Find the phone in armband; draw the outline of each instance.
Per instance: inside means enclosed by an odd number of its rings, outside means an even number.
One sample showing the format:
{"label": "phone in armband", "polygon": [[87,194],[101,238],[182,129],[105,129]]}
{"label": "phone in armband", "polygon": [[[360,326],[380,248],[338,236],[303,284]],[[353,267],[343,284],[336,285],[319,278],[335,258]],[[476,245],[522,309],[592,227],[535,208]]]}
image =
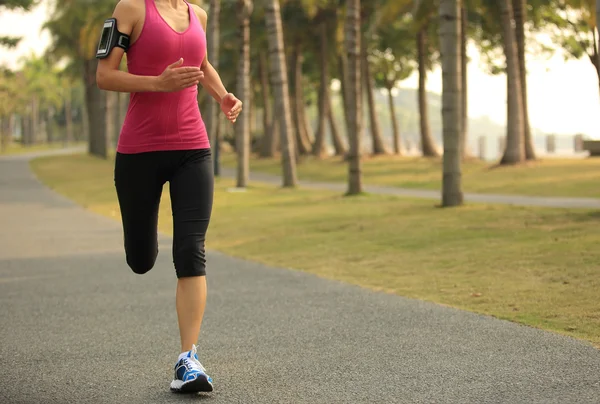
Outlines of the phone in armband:
{"label": "phone in armband", "polygon": [[124,49],[126,53],[128,51],[130,40],[130,36],[119,32],[117,26],[117,20],[114,18],[105,19],[96,54],[96,58],[103,59],[109,56],[113,48],[118,47]]}

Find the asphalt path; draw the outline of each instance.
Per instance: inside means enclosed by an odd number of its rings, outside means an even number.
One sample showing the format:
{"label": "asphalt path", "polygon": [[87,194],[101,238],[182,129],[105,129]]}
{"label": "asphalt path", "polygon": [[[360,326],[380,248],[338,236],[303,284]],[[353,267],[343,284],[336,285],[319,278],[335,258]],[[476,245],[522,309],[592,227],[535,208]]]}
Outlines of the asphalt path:
{"label": "asphalt path", "polygon": [[483,316],[327,280],[301,272],[264,266],[211,251],[208,258],[208,303],[199,345],[199,357],[215,381],[215,391],[208,395],[173,395],[168,388],[179,346],[174,300],[176,283],[168,236],[160,235],[160,252],[156,267],[148,275],[134,275],[125,264],[120,223],[84,210],[40,184],[31,173],[25,156],[0,159],[0,399],[0,403],[184,403],[196,401],[218,403],[544,403],[600,403],[600,352],[590,345],[573,339]]}

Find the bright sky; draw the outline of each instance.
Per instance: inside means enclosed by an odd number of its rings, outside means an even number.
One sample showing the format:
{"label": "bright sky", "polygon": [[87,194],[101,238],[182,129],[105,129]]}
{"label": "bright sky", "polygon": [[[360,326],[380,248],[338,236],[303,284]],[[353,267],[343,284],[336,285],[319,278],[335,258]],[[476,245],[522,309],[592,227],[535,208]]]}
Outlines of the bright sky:
{"label": "bright sky", "polygon": [[[572,60],[565,62],[561,55],[557,55],[550,60],[528,58],[528,90],[530,119],[532,126],[548,133],[567,134],[583,133],[591,137],[600,139],[600,93],[595,69],[586,57],[576,61]],[[470,117],[487,116],[494,121],[504,125],[506,118],[506,79],[504,75],[490,76],[480,70],[477,51],[471,47],[468,54],[472,59],[468,71],[469,89],[468,91]],[[45,1],[31,13],[11,12],[4,11],[0,16],[0,35],[24,36],[23,40],[16,50],[0,49],[0,63],[14,68],[19,57],[32,51],[39,54],[50,42],[49,34],[41,32],[41,27],[47,16],[47,5]],[[438,69],[429,75],[427,86],[430,91],[440,93],[442,88],[441,81],[441,73]],[[418,84],[416,74],[401,84],[405,88],[416,88]]]}

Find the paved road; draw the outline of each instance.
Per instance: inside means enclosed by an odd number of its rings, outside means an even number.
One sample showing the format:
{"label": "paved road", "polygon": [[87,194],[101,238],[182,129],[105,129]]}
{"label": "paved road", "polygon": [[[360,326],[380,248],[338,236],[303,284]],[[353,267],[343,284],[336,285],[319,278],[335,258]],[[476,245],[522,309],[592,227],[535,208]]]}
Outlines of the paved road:
{"label": "paved road", "polygon": [[[465,202],[497,204],[540,207],[567,208],[583,208],[600,209],[600,199],[592,198],[548,197],[541,197],[517,195],[487,194],[465,193],[464,198]],[[369,185],[365,185],[364,190],[369,193],[438,200],[438,202],[441,198],[440,191],[432,190],[424,190],[385,186]],[[347,191],[347,185],[343,183],[308,181],[299,181],[299,185],[308,188],[322,189],[343,192]],[[252,172],[250,179],[272,184],[281,184],[280,176],[264,173],[256,172]],[[228,168],[221,168],[222,176],[233,177],[236,175],[235,170]]]}
{"label": "paved road", "polygon": [[[196,396],[192,400],[220,403],[502,403],[579,404],[600,402],[600,353],[588,344],[526,327],[431,304],[373,292],[299,272],[267,267],[214,253],[209,254],[209,302],[200,344],[201,359],[215,379],[216,391],[208,397]],[[178,338],[174,304],[175,277],[171,265],[169,237],[162,237],[158,266],[144,277],[132,274],[125,265],[118,222],[89,213],[43,187],[32,176],[24,159],[0,160],[0,403],[189,403],[191,398],[172,395],[168,390],[172,366],[178,353]]]}

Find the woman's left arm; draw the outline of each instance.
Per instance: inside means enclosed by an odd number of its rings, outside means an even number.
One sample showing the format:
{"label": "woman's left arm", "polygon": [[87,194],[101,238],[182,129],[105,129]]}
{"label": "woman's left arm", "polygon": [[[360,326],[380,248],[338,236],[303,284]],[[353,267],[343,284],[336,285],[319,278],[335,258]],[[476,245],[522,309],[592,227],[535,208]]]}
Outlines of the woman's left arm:
{"label": "woman's left arm", "polygon": [[[227,91],[218,73],[209,61],[207,55],[202,62],[201,69],[204,73],[204,78],[200,80],[200,83],[219,104],[222,110],[231,122],[235,122],[242,109],[242,102],[231,93]],[[197,16],[203,27],[205,32],[207,28],[207,13],[202,9],[195,5],[191,5],[195,11]]]}

